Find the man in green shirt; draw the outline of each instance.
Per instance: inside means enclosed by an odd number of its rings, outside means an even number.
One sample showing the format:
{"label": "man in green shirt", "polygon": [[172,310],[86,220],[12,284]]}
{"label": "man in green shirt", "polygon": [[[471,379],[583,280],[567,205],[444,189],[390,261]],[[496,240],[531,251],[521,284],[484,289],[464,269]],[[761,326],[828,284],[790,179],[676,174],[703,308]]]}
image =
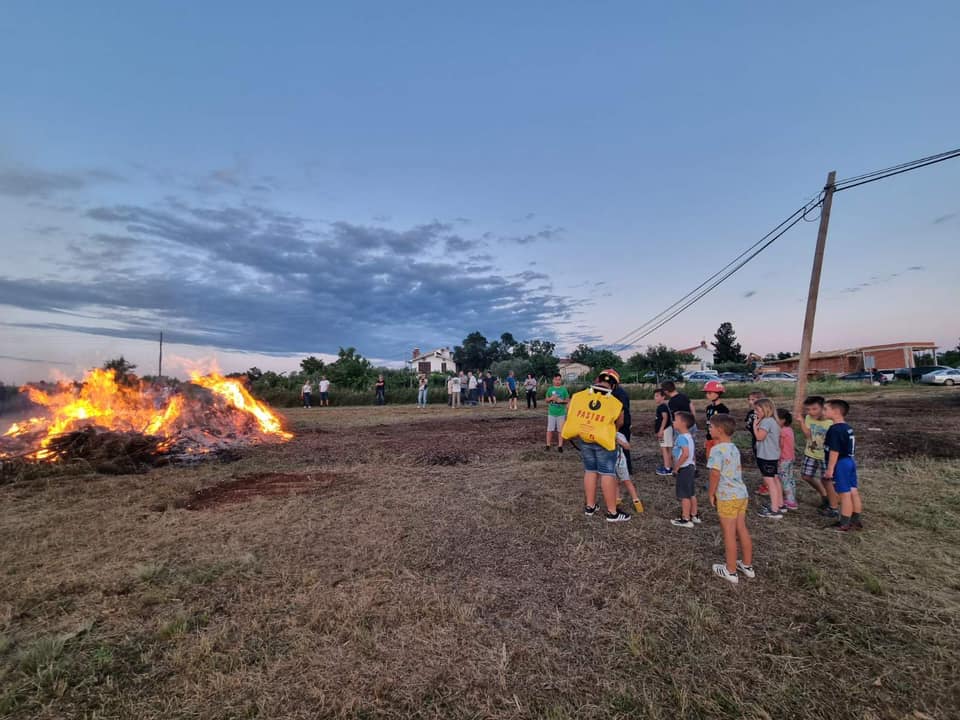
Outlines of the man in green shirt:
{"label": "man in green shirt", "polygon": [[551,435],[556,435],[559,452],[563,453],[563,438],[561,433],[566,415],[568,402],[570,397],[568,390],[563,385],[562,375],[556,374],[553,379],[553,385],[546,390],[545,398],[548,408],[548,421],[546,435],[546,450],[549,451],[551,444]]}

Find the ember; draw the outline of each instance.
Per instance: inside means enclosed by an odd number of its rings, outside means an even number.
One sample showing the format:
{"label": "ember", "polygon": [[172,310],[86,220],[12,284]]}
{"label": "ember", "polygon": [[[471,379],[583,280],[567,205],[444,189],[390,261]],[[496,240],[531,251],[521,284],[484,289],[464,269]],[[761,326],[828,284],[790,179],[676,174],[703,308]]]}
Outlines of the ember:
{"label": "ember", "polygon": [[240,381],[213,374],[207,375],[193,374],[190,383],[174,388],[135,381],[127,384],[118,383],[112,371],[96,369],[90,372],[81,384],[61,383],[51,392],[33,386],[24,389],[33,403],[45,409],[43,414],[11,425],[0,437],[0,459],[13,458],[50,462],[80,458],[106,460],[112,457],[133,458],[138,464],[156,464],[156,458],[186,459],[258,442],[289,440],[293,435],[283,430],[280,419],[265,405],[253,398]]}

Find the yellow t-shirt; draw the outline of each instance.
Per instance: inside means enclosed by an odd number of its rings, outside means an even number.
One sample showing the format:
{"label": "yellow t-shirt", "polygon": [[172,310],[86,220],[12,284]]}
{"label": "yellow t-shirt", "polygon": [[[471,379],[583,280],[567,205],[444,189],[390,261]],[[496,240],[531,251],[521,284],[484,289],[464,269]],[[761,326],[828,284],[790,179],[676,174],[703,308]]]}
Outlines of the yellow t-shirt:
{"label": "yellow t-shirt", "polygon": [[584,441],[598,444],[607,450],[614,450],[616,446],[616,421],[623,409],[622,403],[610,394],[594,390],[590,388],[574,394],[569,402],[567,416],[562,432],[562,438],[567,439],[578,437]]}
{"label": "yellow t-shirt", "polygon": [[815,460],[824,461],[825,456],[824,451],[824,442],[827,431],[833,424],[832,420],[826,418],[817,420],[808,415],[804,417],[804,422],[810,431],[810,437],[806,439],[805,448],[805,455]]}

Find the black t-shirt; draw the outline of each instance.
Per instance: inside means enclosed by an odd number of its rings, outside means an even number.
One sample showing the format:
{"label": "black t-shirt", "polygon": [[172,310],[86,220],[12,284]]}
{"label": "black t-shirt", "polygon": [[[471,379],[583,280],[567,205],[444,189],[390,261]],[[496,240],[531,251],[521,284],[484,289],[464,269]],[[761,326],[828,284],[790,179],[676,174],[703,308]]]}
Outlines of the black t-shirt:
{"label": "black t-shirt", "polygon": [[710,431],[710,420],[714,414],[720,413],[721,414],[729,414],[729,410],[723,403],[718,403],[716,404],[708,404],[706,407],[705,412],[707,424],[706,433],[706,439],[710,440],[712,437]]}
{"label": "black t-shirt", "polygon": [[[672,421],[667,403],[662,403],[657,405],[656,412],[656,416],[654,428],[654,432],[659,432],[662,426],[666,428],[672,427]],[[666,424],[663,425],[664,418],[666,418]]]}
{"label": "black t-shirt", "polygon": [[483,379],[483,383],[488,394],[489,393],[493,393],[495,388],[495,377],[487,377]]}
{"label": "black t-shirt", "polygon": [[746,416],[745,423],[746,428],[751,436],[751,441],[754,446],[756,445],[756,438],[754,425],[756,418],[756,411],[751,408]]}
{"label": "black t-shirt", "polygon": [[687,412],[691,412],[691,405],[689,397],[682,393],[678,393],[668,399],[668,405],[671,415],[671,420],[675,420],[676,413],[682,411]]}
{"label": "black t-shirt", "polygon": [[855,438],[853,428],[844,422],[840,422],[831,426],[827,431],[824,442],[824,450],[838,453],[839,458],[853,457],[855,452]]}
{"label": "black t-shirt", "polygon": [[623,422],[621,430],[626,429],[625,435],[629,436],[629,432],[632,424],[632,419],[630,409],[630,399],[628,394],[622,386],[618,385],[615,389],[612,390],[611,395],[621,401],[623,408]]}

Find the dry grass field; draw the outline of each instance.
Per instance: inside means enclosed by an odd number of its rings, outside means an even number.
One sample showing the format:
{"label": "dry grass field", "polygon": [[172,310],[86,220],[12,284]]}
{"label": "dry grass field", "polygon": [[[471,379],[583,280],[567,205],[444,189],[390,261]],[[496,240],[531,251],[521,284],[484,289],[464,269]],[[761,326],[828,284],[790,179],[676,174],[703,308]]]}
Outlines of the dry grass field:
{"label": "dry grass field", "polygon": [[[543,451],[544,411],[394,407],[296,410],[287,414],[296,439],[284,445],[252,448],[234,462],[163,468],[141,475],[111,476],[66,472],[0,485],[0,717],[9,718],[711,718],[960,718],[960,393],[947,391],[852,395],[867,529],[851,536],[824,529],[811,493],[801,488],[802,509],[777,523],[751,516],[758,577],[733,588],[710,575],[710,564],[722,558],[720,531],[712,510],[697,530],[674,529],[673,483],[652,474],[658,451],[648,435],[652,404],[634,402],[637,479],[647,511],[621,526],[583,517],[579,457]],[[745,453],[749,485],[759,478]],[[733,400],[734,414],[743,417],[745,404]]]}

